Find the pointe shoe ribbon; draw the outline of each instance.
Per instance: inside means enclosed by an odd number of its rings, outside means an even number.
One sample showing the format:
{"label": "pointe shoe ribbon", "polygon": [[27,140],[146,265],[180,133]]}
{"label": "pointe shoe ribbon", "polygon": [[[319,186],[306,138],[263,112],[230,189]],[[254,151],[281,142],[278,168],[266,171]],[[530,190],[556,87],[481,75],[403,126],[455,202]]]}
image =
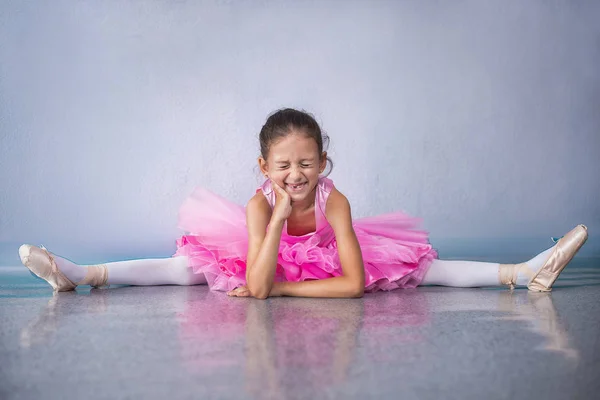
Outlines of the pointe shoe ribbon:
{"label": "pointe shoe ribbon", "polygon": [[[62,273],[59,269],[53,257],[47,250],[44,246],[41,246],[41,249],[46,252],[48,258],[50,259],[53,266],[53,272],[58,272],[67,280],[72,284],[76,286],[85,285],[89,285],[95,288],[104,287],[110,286],[106,284],[108,279],[107,268],[105,264],[87,266],[87,271],[85,276],[79,283],[74,283],[67,278]],[[73,290],[72,288],[67,290]]]}
{"label": "pointe shoe ribbon", "polygon": [[578,225],[564,236],[558,239],[554,249],[545,263],[534,275],[528,284],[528,289],[534,291],[547,292],[551,291],[552,286],[562,271],[571,260],[577,252],[586,241],[588,236],[586,225]]}
{"label": "pointe shoe ribbon", "polygon": [[104,288],[108,287],[107,283],[108,277],[108,271],[106,265],[102,264],[98,265],[93,265],[87,266],[87,271],[86,275],[82,281],[76,285],[89,285],[95,288]]}
{"label": "pointe shoe ribbon", "polygon": [[517,280],[519,273],[522,273],[526,275],[531,279],[533,278],[533,273],[528,267],[526,263],[521,263],[519,264],[501,264],[499,270],[499,280],[501,284],[510,286],[510,290],[514,290]]}

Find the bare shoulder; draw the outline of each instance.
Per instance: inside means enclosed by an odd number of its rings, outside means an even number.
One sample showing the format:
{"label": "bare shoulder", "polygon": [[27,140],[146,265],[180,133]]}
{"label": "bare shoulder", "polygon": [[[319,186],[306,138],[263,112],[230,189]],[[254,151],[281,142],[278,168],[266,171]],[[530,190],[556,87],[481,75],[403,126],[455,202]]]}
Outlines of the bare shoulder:
{"label": "bare shoulder", "polygon": [[266,198],[261,192],[257,192],[249,201],[246,207],[246,212],[247,216],[266,216],[270,218],[272,211],[270,206]]}
{"label": "bare shoulder", "polygon": [[326,219],[332,223],[335,221],[342,220],[348,221],[351,217],[351,211],[350,204],[346,196],[334,187],[331,192],[327,200],[326,211]]}
{"label": "bare shoulder", "polygon": [[268,201],[262,193],[258,192],[249,200],[246,206],[246,224],[251,235],[252,234],[263,234],[271,218],[272,211]]}

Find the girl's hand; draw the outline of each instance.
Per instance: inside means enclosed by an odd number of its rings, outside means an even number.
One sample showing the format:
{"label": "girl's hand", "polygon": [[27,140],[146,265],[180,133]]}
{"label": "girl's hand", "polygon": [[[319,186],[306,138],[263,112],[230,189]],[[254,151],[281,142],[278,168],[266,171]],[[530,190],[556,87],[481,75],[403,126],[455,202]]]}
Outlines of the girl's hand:
{"label": "girl's hand", "polygon": [[233,297],[252,297],[252,296],[247,286],[240,286],[228,292],[227,293],[228,296]]}
{"label": "girl's hand", "polygon": [[291,198],[289,194],[275,182],[271,180],[272,187],[273,187],[276,193],[276,203],[273,210],[272,219],[283,222],[290,216],[292,209],[291,202]]}
{"label": "girl's hand", "polygon": [[[249,290],[246,286],[241,286],[228,292],[227,291],[227,295],[231,297],[253,297]],[[276,282],[273,286],[269,295],[269,297],[278,297],[282,296],[280,289],[280,285]]]}

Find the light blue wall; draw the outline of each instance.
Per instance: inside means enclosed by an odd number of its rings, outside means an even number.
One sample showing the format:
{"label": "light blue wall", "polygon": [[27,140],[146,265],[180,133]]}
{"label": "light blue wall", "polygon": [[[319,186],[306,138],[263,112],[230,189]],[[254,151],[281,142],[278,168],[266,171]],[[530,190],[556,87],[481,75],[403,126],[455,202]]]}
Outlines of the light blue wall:
{"label": "light blue wall", "polygon": [[258,183],[255,162],[258,152],[257,134],[267,115],[276,108],[291,106],[311,110],[332,138],[331,154],[336,164],[332,178],[351,201],[356,218],[400,209],[421,217],[443,255],[478,254],[484,257],[517,252],[532,255],[549,246],[548,236],[559,236],[578,223],[587,223],[591,238],[583,254],[600,255],[595,232],[600,232],[599,171],[600,129],[600,2],[412,1],[290,1],[241,2],[3,1],[0,5],[0,264],[17,264],[16,247],[23,242],[40,244],[82,262],[121,258],[170,255],[179,232],[176,226],[177,206],[199,184],[244,205]]}

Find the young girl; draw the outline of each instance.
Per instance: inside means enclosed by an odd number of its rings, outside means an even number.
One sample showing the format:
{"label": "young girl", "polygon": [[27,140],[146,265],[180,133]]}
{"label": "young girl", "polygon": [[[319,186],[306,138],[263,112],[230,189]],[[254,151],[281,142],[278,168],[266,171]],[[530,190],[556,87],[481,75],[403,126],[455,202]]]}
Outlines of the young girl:
{"label": "young girl", "polygon": [[330,161],[322,143],[328,139],[312,116],[304,112],[288,108],[280,110],[269,116],[259,135],[261,154],[258,160],[260,170],[266,179],[244,208],[201,188],[197,188],[181,207],[178,226],[189,233],[177,240],[177,252],[173,258],[123,261],[98,265],[79,266],[42,248],[24,244],[19,250],[21,260],[35,275],[46,280],[57,291],[69,291],[79,285],[104,286],[111,284],[146,285],[185,285],[208,284],[212,290],[226,291],[229,296],[251,296],[262,299],[272,296],[329,297],[361,297],[365,291],[389,290],[427,285],[466,287],[527,285],[530,290],[549,291],[560,273],[587,239],[587,227],[578,225],[559,240],[556,245],[524,263],[516,264],[438,260],[436,252],[429,243],[427,233],[417,229],[418,220],[399,212],[352,220],[349,201],[323,173]]}

